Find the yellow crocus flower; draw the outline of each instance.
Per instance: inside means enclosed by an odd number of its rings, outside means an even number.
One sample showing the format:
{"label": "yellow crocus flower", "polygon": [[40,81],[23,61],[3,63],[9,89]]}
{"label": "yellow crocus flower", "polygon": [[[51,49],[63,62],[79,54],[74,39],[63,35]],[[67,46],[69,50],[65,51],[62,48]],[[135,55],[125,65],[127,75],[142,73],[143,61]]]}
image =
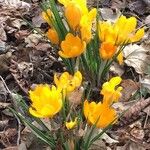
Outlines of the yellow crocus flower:
{"label": "yellow crocus flower", "polygon": [[102,89],[100,93],[101,94],[103,95],[103,103],[107,103],[105,104],[110,105],[114,102],[117,102],[121,96],[121,92],[120,91],[122,90],[122,86],[121,88],[120,86],[116,88],[116,86],[117,86],[121,83],[122,79],[118,76],[116,77],[110,78],[112,79],[108,82],[106,82],[102,85]]}
{"label": "yellow crocus flower", "polygon": [[76,3],[74,4],[79,5],[77,6],[81,8],[79,9],[83,12],[81,13],[84,14],[88,12],[87,3],[87,1],[85,0],[58,0],[59,2],[60,3],[64,5],[65,7],[65,8],[71,3]]}
{"label": "yellow crocus flower", "polygon": [[66,128],[69,130],[73,128],[77,125],[77,116],[74,121],[66,122],[65,123]]}
{"label": "yellow crocus flower", "polygon": [[58,89],[63,90],[63,94],[66,95],[66,91],[68,93],[73,91],[81,85],[82,79],[82,74],[78,71],[76,72],[75,72],[74,76],[70,75],[68,72],[65,72],[58,78],[56,74],[54,76],[54,81],[56,85],[58,88]]}
{"label": "yellow crocus flower", "polygon": [[102,42],[114,42],[114,44],[119,46],[119,45],[132,42],[136,42],[140,40],[144,35],[144,28],[142,28],[138,30],[136,29],[137,23],[137,19],[134,17],[126,18],[126,17],[122,15],[117,21],[113,24],[107,21],[105,22],[99,22],[99,37]]}
{"label": "yellow crocus flower", "polygon": [[59,0],[59,2],[65,6],[65,16],[70,27],[74,30],[78,29],[76,28],[79,27],[82,16],[85,16],[83,15],[88,14],[88,9],[86,4],[86,0]]}
{"label": "yellow crocus flower", "polygon": [[48,38],[52,44],[59,44],[59,38],[57,33],[55,29],[50,28],[47,32],[46,34]]}
{"label": "yellow crocus flower", "polygon": [[78,36],[74,36],[73,34],[69,33],[68,33],[65,38],[65,40],[61,42],[61,51],[58,52],[59,55],[64,58],[73,58],[81,55],[84,51],[86,47],[86,43],[79,38]]}
{"label": "yellow crocus flower", "polygon": [[103,128],[107,127],[111,122],[115,123],[117,119],[117,115],[115,109],[112,108],[105,104],[100,102],[96,104],[93,100],[90,104],[86,99],[84,102],[84,104],[83,109],[85,117],[90,124],[95,125],[96,125],[97,128]]}
{"label": "yellow crocus flower", "polygon": [[71,2],[66,6],[65,11],[65,16],[67,20],[68,23],[73,30],[77,29],[77,27],[78,27],[82,16],[82,12],[80,8],[76,3],[71,3]]}
{"label": "yellow crocus flower", "polygon": [[105,60],[112,58],[115,53],[117,49],[117,45],[116,47],[113,43],[103,42],[102,42],[100,47],[99,50],[100,57]]}
{"label": "yellow crocus flower", "polygon": [[80,21],[80,26],[81,30],[80,28],[81,36],[82,40],[86,41],[86,43],[89,43],[90,39],[91,41],[92,35],[92,30],[91,32],[92,28],[92,24],[95,18],[96,18],[96,14],[97,12],[95,8],[93,9],[89,12],[83,15]]}
{"label": "yellow crocus flower", "polygon": [[29,96],[32,103],[29,109],[30,114],[31,114],[36,117],[41,118],[47,118],[52,117],[61,110],[62,106],[62,95],[60,91],[54,86],[53,85],[50,89],[49,85],[45,84],[39,84],[41,85],[37,85],[35,89],[33,91],[29,91]]}

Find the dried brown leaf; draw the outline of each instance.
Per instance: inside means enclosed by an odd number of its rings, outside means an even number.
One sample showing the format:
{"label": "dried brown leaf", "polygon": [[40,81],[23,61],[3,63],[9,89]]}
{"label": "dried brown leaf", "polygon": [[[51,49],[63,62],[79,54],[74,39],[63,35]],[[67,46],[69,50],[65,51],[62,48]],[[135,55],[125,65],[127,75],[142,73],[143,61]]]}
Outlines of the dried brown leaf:
{"label": "dried brown leaf", "polygon": [[146,98],[148,99],[142,99],[140,100],[128,109],[126,113],[125,111],[125,114],[122,116],[120,121],[119,124],[119,125],[123,126],[121,125],[125,125],[129,124],[134,121],[138,119],[140,115],[140,114],[144,108],[145,108],[150,105],[150,98]]}
{"label": "dried brown leaf", "polygon": [[139,88],[139,84],[138,83],[133,81],[134,80],[128,79],[127,80],[123,80],[121,84],[121,85],[123,88],[122,92],[122,96],[120,100],[121,101],[125,101],[123,102],[129,101],[129,100],[133,95]]}

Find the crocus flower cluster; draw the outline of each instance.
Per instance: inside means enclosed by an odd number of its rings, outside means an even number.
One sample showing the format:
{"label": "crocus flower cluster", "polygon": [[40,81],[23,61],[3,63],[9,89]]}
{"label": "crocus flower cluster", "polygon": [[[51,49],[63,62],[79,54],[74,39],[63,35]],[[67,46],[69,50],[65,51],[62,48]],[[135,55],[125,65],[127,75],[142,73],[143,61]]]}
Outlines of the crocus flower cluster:
{"label": "crocus flower cluster", "polygon": [[[105,21],[99,21],[99,28],[98,33],[99,31],[99,37],[102,43],[99,49],[100,55],[103,59],[108,59],[112,58],[112,56],[116,53],[117,49],[119,46],[127,44],[132,42],[136,42],[140,40],[144,35],[144,28],[136,29],[137,23],[137,19],[134,17],[126,18],[126,17],[122,15],[116,22],[112,24],[111,22]],[[122,59],[121,54],[119,57],[119,62],[122,63]]]}
{"label": "crocus flower cluster", "polygon": [[113,77],[109,82],[105,82],[102,87],[101,94],[103,95],[103,99],[102,102],[97,102],[99,103],[93,102],[95,101],[89,102],[87,99],[84,103],[84,114],[89,123],[96,125],[97,128],[103,128],[107,127],[110,123],[115,123],[117,119],[117,114],[114,108],[112,108],[112,106],[113,102],[117,102],[121,96],[120,90],[121,92],[122,88],[123,87],[117,87],[119,88],[115,89],[118,84],[120,84],[121,80],[121,78],[119,77]]}
{"label": "crocus flower cluster", "polygon": [[[137,23],[137,19],[134,17],[127,18],[123,15],[117,19],[115,23],[112,23],[108,21],[100,21],[96,23],[96,19],[97,11],[95,8],[88,10],[86,2],[86,0],[58,0],[58,2],[64,6],[64,15],[70,29],[66,35],[65,39],[61,41],[60,40],[58,34],[52,24],[52,21],[55,20],[52,13],[49,8],[46,12],[41,13],[44,19],[50,26],[50,28],[47,33],[47,36],[51,42],[51,43],[56,44],[58,45],[60,41],[60,51],[58,52],[61,57],[66,58],[74,58],[79,56],[83,53],[84,53],[86,49],[86,45],[90,42],[93,36],[93,31],[98,33],[100,42],[99,51],[100,58],[107,60],[111,59],[116,53],[120,47],[121,46],[130,43],[139,41],[144,35],[144,28],[136,29]],[[122,64],[123,60],[123,56],[122,51],[118,57],[117,57],[120,64]],[[97,26],[98,31],[92,27],[93,23],[97,24],[98,24],[98,28]]]}
{"label": "crocus flower cluster", "polygon": [[57,86],[52,85],[50,89],[50,86],[46,84],[41,84],[36,86],[34,90],[29,91],[29,96],[31,100],[32,103],[30,109],[29,107],[29,112],[34,116],[40,118],[47,118],[52,117],[61,110],[63,102],[64,96],[67,93],[71,92],[80,86],[82,81],[82,76],[80,72],[78,71],[73,75],[75,76],[70,75],[68,72],[64,72],[60,77],[59,80],[55,74],[54,79],[54,81],[56,85]]}
{"label": "crocus flower cluster", "polygon": [[[43,85],[41,84],[36,86],[36,87],[33,91],[29,91],[29,95],[32,103],[30,109],[29,107],[29,111],[33,116],[41,118],[50,118],[52,117],[62,109],[63,105],[64,98],[63,97],[65,91],[65,96],[67,96],[67,93],[72,92],[81,85],[82,80],[82,76],[80,72],[78,70],[74,75],[74,76],[70,75],[68,72],[64,72],[58,79],[57,75],[54,76],[54,81],[56,85],[56,87],[52,85],[51,89],[47,84]],[[115,122],[117,118],[117,115],[115,110],[112,106],[113,102],[117,102],[121,96],[120,90],[121,92],[122,88],[123,87],[119,87],[115,88],[120,84],[122,78],[118,77],[113,77],[109,82],[105,82],[102,87],[101,93],[103,96],[103,101],[98,103],[94,102],[95,101],[90,102],[87,100],[84,101],[84,107],[83,105],[84,114],[86,118],[89,123],[94,124],[99,128],[103,128],[107,126],[112,122],[114,121]],[[76,117],[73,122],[72,119],[70,122],[66,121],[65,125],[68,130],[74,128],[77,124],[77,117]]]}

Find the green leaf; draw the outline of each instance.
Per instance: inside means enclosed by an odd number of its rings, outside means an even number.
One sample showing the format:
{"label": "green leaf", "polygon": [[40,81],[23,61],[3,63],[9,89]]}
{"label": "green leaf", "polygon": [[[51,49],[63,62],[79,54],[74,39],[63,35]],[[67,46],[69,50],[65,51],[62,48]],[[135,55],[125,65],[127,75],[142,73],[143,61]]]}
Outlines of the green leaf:
{"label": "green leaf", "polygon": [[29,127],[30,127],[30,128],[35,135],[40,139],[47,144],[53,149],[54,149],[56,145],[55,141],[53,137],[44,133],[42,133],[44,132],[40,130],[32,124],[32,123],[19,113],[18,113],[14,110],[11,108],[8,109],[16,116],[25,124]]}
{"label": "green leaf", "polygon": [[56,4],[54,0],[49,0],[51,8],[51,10],[53,13],[55,17],[57,25],[58,25],[59,29],[59,33],[61,33],[63,38],[62,40],[64,40],[67,33],[68,33],[66,28],[61,18],[58,10],[56,6]]}

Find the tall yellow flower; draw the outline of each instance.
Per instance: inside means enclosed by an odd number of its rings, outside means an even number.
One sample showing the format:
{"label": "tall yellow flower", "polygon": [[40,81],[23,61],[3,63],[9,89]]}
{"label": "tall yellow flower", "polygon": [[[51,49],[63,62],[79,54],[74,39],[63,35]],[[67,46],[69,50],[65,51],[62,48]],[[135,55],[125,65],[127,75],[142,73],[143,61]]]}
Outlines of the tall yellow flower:
{"label": "tall yellow flower", "polygon": [[[83,16],[86,14],[87,15],[88,13],[88,9],[86,4],[86,0],[58,0],[59,2],[65,6],[65,14],[67,21],[72,29],[74,30],[77,29],[78,26],[79,28],[80,22],[81,21]],[[87,21],[86,23],[88,24]]]}
{"label": "tall yellow flower", "polygon": [[32,103],[29,109],[29,112],[34,116],[39,118],[43,118],[52,117],[61,110],[62,106],[62,96],[60,90],[59,90],[54,86],[51,87],[51,88],[46,84],[39,84],[41,85],[37,85],[35,89],[33,91],[29,91],[29,96]]}
{"label": "tall yellow flower", "polygon": [[63,91],[66,96],[66,92],[69,93],[67,92],[71,92],[73,91],[81,85],[82,79],[82,74],[78,71],[76,72],[75,72],[74,76],[71,75],[67,72],[65,72],[58,78],[56,74],[54,76],[54,81],[56,85],[58,88],[58,89],[63,90]]}
{"label": "tall yellow flower", "polygon": [[78,4],[78,6],[82,12],[82,14],[84,14],[88,12],[87,3],[87,1],[85,0],[58,0],[59,2],[60,3],[64,5],[65,7],[65,8],[71,3],[75,3],[77,6]]}
{"label": "tall yellow flower", "polygon": [[99,49],[99,53],[101,58],[105,60],[112,58],[115,53],[117,49],[117,46],[113,45],[115,44],[104,42],[103,43],[102,41],[101,46]]}
{"label": "tall yellow flower", "polygon": [[101,94],[103,95],[103,103],[107,103],[105,104],[110,105],[114,102],[117,102],[121,96],[121,92],[120,91],[122,90],[122,86],[121,88],[120,86],[116,88],[116,86],[117,86],[121,83],[122,79],[118,76],[116,77],[110,78],[112,79],[108,82],[105,82],[102,86]]}
{"label": "tall yellow flower", "polygon": [[126,18],[126,17],[122,15],[114,24],[111,24],[111,23],[107,21],[108,22],[99,22],[99,37],[101,41],[106,42],[114,42],[115,45],[120,45],[125,43],[136,42],[140,40],[144,35],[144,28],[138,29],[138,30],[136,29],[137,23],[137,21],[135,17]]}
{"label": "tall yellow flower", "polygon": [[61,51],[58,52],[59,55],[64,58],[73,58],[78,56],[82,54],[84,51],[86,47],[86,43],[79,38],[78,36],[74,36],[74,35],[70,33],[69,32],[66,36],[65,40],[61,42]]}
{"label": "tall yellow flower", "polygon": [[107,127],[110,123],[115,123],[115,122],[117,119],[117,115],[115,109],[112,108],[105,104],[100,102],[96,104],[96,103],[92,101],[90,104],[87,100],[84,103],[84,104],[83,108],[85,117],[89,123],[93,124],[91,125],[96,125],[97,128],[103,128]]}
{"label": "tall yellow flower", "polygon": [[86,43],[89,43],[90,39],[91,41],[92,35],[92,30],[91,32],[92,28],[92,24],[95,18],[96,18],[96,14],[97,12],[95,8],[93,9],[87,13],[82,16],[80,23],[80,26],[81,30],[80,28],[81,36],[82,40],[86,41]]}
{"label": "tall yellow flower", "polygon": [[55,29],[50,28],[46,34],[48,38],[52,44],[59,44],[59,38],[57,33]]}
{"label": "tall yellow flower", "polygon": [[77,119],[76,117],[74,121],[66,122],[65,123],[66,128],[69,130],[73,128],[77,125]]}
{"label": "tall yellow flower", "polygon": [[65,11],[65,16],[67,20],[68,23],[73,30],[77,29],[78,26],[79,28],[79,24],[82,16],[82,12],[80,8],[76,3],[71,3],[71,2],[66,6]]}

